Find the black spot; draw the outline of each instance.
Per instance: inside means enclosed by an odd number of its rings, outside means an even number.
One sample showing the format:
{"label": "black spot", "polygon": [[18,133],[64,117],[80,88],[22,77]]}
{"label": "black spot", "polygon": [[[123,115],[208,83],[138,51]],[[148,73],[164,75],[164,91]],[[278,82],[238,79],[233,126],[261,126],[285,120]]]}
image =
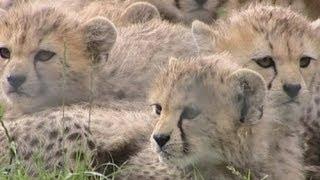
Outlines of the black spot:
{"label": "black spot", "polygon": [[88,126],[85,126],[84,128],[86,132],[89,132],[87,133],[91,134],[91,132]]}
{"label": "black spot", "polygon": [[82,135],[78,132],[77,132],[70,134],[67,138],[67,139],[72,141],[73,140],[79,139],[81,136]]}
{"label": "black spot", "polygon": [[57,138],[59,133],[58,130],[54,130],[49,133],[49,138],[52,140]]}
{"label": "black spot", "polygon": [[69,127],[65,127],[64,132],[65,133],[69,133],[70,129]]}
{"label": "black spot", "polygon": [[39,140],[35,138],[31,140],[33,141],[29,142],[31,143],[29,144],[33,147],[39,144]]}
{"label": "black spot", "polygon": [[11,141],[16,141],[17,139],[17,138],[14,134],[11,138]]}
{"label": "black spot", "polygon": [[88,139],[87,138],[87,143],[90,150],[91,150],[95,149],[95,145],[93,141]]}
{"label": "black spot", "polygon": [[52,150],[55,144],[54,143],[52,143],[50,144],[46,147],[47,152],[48,151]]}
{"label": "black spot", "polygon": [[32,154],[32,152],[29,152],[25,154],[23,158],[25,159],[23,160],[29,160],[31,158]]}
{"label": "black spot", "polygon": [[81,129],[81,127],[78,123],[74,123],[75,128],[80,129]]}
{"label": "black spot", "polygon": [[68,150],[64,149],[65,150],[60,149],[57,151],[56,150],[55,157],[60,157]]}
{"label": "black spot", "polygon": [[75,151],[77,152],[73,152],[71,155],[71,158],[74,160],[83,161],[85,157],[85,153],[81,151]]}
{"label": "black spot", "polygon": [[27,141],[31,140],[30,139],[30,135],[28,134],[24,136],[24,140]]}

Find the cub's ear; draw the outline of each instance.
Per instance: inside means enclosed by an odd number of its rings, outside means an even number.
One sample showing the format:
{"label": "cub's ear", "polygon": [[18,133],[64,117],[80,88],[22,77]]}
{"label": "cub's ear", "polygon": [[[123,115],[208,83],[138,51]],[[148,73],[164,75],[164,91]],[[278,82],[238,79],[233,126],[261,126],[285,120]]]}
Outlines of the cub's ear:
{"label": "cub's ear", "polygon": [[320,37],[320,18],[316,20],[311,23],[311,27],[313,31],[314,30],[316,34],[316,35]]}
{"label": "cub's ear", "polygon": [[117,38],[117,31],[115,27],[112,22],[103,17],[95,17],[90,20],[83,25],[83,35],[85,43],[86,43],[87,49],[91,54],[93,58],[94,62],[99,62],[104,59],[107,60],[106,57],[107,59],[108,54],[115,43]]}
{"label": "cub's ear", "polygon": [[120,18],[122,22],[128,24],[144,23],[149,21],[153,19],[160,19],[160,14],[157,8],[151,4],[146,2],[138,2],[132,4],[128,7],[125,10],[122,14]]}
{"label": "cub's ear", "polygon": [[197,20],[192,23],[192,31],[193,37],[198,48],[199,54],[205,56],[206,56],[210,55],[214,53],[214,48],[215,38],[214,33],[211,29],[210,26],[200,21]]}
{"label": "cub's ear", "polygon": [[241,123],[252,124],[256,122],[262,118],[263,112],[263,107],[267,89],[265,81],[261,75],[251,70],[247,69],[240,69],[231,74],[227,79],[228,84],[230,85],[231,91],[231,100],[232,104],[234,104],[238,114],[239,115],[238,120]]}

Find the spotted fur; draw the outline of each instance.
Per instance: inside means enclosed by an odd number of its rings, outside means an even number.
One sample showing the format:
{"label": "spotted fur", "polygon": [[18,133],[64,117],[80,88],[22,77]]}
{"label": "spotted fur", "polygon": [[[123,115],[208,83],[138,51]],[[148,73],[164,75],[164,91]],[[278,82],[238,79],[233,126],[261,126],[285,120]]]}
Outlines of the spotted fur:
{"label": "spotted fur", "polygon": [[[193,28],[194,36],[198,44],[200,54],[209,54],[215,52],[229,51],[233,56],[235,62],[242,66],[256,71],[263,75],[267,82],[269,90],[274,91],[278,91],[277,102],[282,103],[286,102],[291,98],[285,91],[285,84],[300,84],[301,88],[295,99],[298,103],[297,104],[301,109],[306,108],[306,103],[309,103],[311,91],[319,83],[316,81],[319,65],[319,40],[318,31],[314,27],[314,23],[294,11],[285,8],[257,5],[259,6],[252,6],[236,15],[232,16],[228,19],[222,22],[218,22],[216,27],[211,27],[195,22]],[[290,115],[280,121],[287,119],[284,123],[293,128],[301,126],[300,121],[306,118],[301,116],[300,111],[292,111]],[[256,63],[256,59],[262,59],[266,57],[271,57],[274,64],[267,68],[262,68]],[[312,56],[309,66],[302,68],[300,64],[303,56]],[[288,104],[288,109],[295,105]],[[293,112],[297,112],[297,114],[292,116]],[[305,156],[313,156],[310,153]]]}
{"label": "spotted fur", "polygon": [[[17,158],[27,169],[30,175],[36,176],[40,169],[36,166],[45,167],[47,171],[52,171],[58,169],[74,170],[82,163],[93,169],[105,174],[109,167],[106,163],[114,163],[120,166],[132,155],[136,154],[148,141],[153,126],[155,122],[151,119],[150,114],[147,112],[142,104],[125,102],[110,102],[107,104],[101,104],[97,105],[81,104],[70,106],[66,106],[63,114],[60,108],[49,108],[44,111],[20,117],[13,121],[5,123],[11,139],[17,148]],[[1,127],[0,132],[0,151],[1,157],[0,162],[2,167],[10,163],[10,145],[3,129]],[[132,110],[131,105],[141,108],[139,110]]]}

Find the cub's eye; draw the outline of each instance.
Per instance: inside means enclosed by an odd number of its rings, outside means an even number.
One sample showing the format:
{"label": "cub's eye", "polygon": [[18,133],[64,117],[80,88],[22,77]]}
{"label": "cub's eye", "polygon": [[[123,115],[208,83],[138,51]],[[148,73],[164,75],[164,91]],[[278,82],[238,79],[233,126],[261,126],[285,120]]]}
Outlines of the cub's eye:
{"label": "cub's eye", "polygon": [[35,56],[35,58],[34,56],[35,61],[39,61],[43,62],[48,61],[54,56],[55,56],[56,53],[49,51],[44,50],[40,50]]}
{"label": "cub's eye", "polygon": [[160,104],[153,104],[154,111],[157,115],[161,115],[162,108]]}
{"label": "cub's eye", "polygon": [[264,68],[266,68],[273,67],[275,64],[273,58],[269,56],[265,56],[267,57],[257,59],[253,59],[258,65]]}
{"label": "cub's eye", "polygon": [[185,107],[182,113],[180,118],[183,119],[193,119],[197,117],[201,112],[197,107],[193,106],[187,107],[189,106]]}
{"label": "cub's eye", "polygon": [[9,49],[7,48],[3,48],[5,47],[1,48],[0,49],[0,54],[1,58],[5,59],[9,59],[11,54]]}
{"label": "cub's eye", "polygon": [[302,68],[306,68],[310,65],[311,61],[313,58],[307,56],[303,56],[302,58],[301,56],[300,63],[300,67]]}

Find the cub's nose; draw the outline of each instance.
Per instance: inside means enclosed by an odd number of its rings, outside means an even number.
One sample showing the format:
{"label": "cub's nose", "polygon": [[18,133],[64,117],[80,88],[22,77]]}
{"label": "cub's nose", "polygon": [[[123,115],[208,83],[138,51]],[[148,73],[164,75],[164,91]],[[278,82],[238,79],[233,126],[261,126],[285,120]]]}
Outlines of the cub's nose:
{"label": "cub's nose", "polygon": [[207,2],[207,0],[194,0],[198,3],[197,4],[201,6]]}
{"label": "cub's nose", "polygon": [[156,142],[160,148],[164,146],[170,139],[170,136],[168,135],[160,134],[158,135],[153,135],[153,138]]}
{"label": "cub's nose", "polygon": [[14,88],[16,89],[20,87],[26,80],[26,77],[22,75],[11,75],[7,77],[7,80],[10,85]]}
{"label": "cub's nose", "polygon": [[283,87],[283,89],[289,97],[293,98],[297,96],[298,95],[301,88],[301,85],[299,84],[284,84]]}

